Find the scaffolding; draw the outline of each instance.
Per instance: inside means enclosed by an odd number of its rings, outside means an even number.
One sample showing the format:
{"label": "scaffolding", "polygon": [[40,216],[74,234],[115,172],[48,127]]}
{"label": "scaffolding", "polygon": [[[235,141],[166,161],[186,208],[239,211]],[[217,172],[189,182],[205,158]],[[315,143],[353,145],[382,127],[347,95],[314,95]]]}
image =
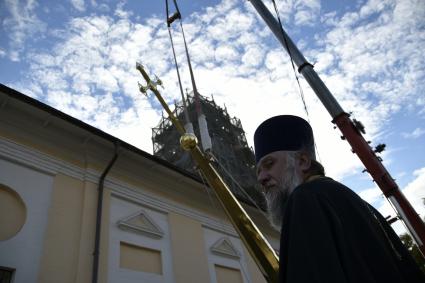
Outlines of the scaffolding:
{"label": "scaffolding", "polygon": [[[213,97],[210,99],[199,94],[199,101],[208,124],[208,129],[212,144],[212,152],[218,161],[215,167],[233,192],[239,199],[250,204],[250,202],[246,195],[242,192],[238,185],[239,184],[246,193],[252,199],[262,208],[264,208],[264,200],[256,185],[255,166],[255,157],[252,148],[248,146],[243,128],[240,120],[235,117],[230,117],[227,111],[226,107],[222,108],[216,104]],[[189,153],[181,149],[179,142],[180,136],[176,129],[173,126],[171,120],[163,115],[157,127],[152,129],[152,133],[153,151],[154,155],[174,164],[179,167],[192,173],[197,174],[194,162],[192,160]],[[187,105],[188,113],[194,129],[196,136],[200,138],[200,134],[193,93],[187,95]],[[184,121],[184,112],[183,102],[175,103],[174,114],[180,121]],[[227,172],[231,174],[231,178]]]}

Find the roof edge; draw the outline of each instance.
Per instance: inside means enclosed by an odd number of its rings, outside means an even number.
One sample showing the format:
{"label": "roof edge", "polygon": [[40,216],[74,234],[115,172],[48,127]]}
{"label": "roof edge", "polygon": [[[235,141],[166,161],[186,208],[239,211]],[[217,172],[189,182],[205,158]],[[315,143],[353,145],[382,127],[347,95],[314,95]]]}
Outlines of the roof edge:
{"label": "roof edge", "polygon": [[160,164],[201,184],[203,184],[202,180],[197,176],[190,173],[182,169],[167,161],[155,156],[124,141],[95,127],[88,124],[59,110],[48,105],[38,100],[24,94],[1,83],[0,84],[0,91],[6,95],[21,102],[28,104],[38,109],[46,112],[53,116],[57,117],[68,122],[77,127],[87,131],[114,144],[119,143],[120,147],[126,149],[152,161]]}

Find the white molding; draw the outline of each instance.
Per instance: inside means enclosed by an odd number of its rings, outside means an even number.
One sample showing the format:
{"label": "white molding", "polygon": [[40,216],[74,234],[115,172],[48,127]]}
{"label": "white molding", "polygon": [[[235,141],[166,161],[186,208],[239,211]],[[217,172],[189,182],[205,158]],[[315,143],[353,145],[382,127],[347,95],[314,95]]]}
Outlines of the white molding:
{"label": "white molding", "polygon": [[[208,264],[210,279],[211,282],[217,282],[216,274],[215,269],[215,265],[221,265],[226,267],[233,268],[240,270],[244,282],[252,282],[251,278],[252,274],[251,274],[247,264],[247,257],[249,257],[247,250],[243,248],[243,243],[241,239],[224,235],[217,231],[213,231],[209,229],[204,229],[205,248],[207,252]],[[230,243],[236,251],[239,256],[235,256],[235,252],[229,251],[228,247],[220,247],[220,244],[224,242]],[[218,245],[218,252],[216,252],[211,248]]]}
{"label": "white molding", "polygon": [[18,272],[16,273],[15,282],[34,282],[39,272],[39,268],[43,253],[43,245],[45,237],[45,233],[48,225],[48,221],[47,217],[49,208],[51,206],[53,186],[53,176],[42,171],[26,167],[4,159],[0,159],[0,183],[12,189],[17,193],[24,203],[26,208],[26,216],[24,224],[16,235],[4,241],[0,241],[0,266],[5,266],[14,267]]}
{"label": "white molding", "polygon": [[151,196],[144,192],[136,191],[127,187],[121,187],[120,184],[108,182],[104,185],[112,189],[112,195],[121,199],[135,203],[164,213],[173,212],[194,219],[201,223],[204,227],[235,237],[240,238],[232,226],[223,222],[225,220],[217,220],[203,215],[199,212],[170,201],[166,202],[152,196]]}
{"label": "white molding", "polygon": [[[39,151],[6,139],[0,136],[0,159],[5,159],[46,173],[51,175],[55,175],[59,172],[83,181],[90,181],[97,184],[102,173],[90,168],[84,169]],[[105,186],[112,190],[112,195],[153,209],[165,213],[172,212],[183,215],[198,221],[205,227],[224,233],[230,236],[239,237],[235,230],[231,225],[227,224],[221,219],[214,219],[204,215],[200,212],[188,207],[169,200],[165,201],[161,200],[155,195],[144,192],[138,187],[132,186],[115,178],[107,176],[105,180]]]}
{"label": "white molding", "polygon": [[[137,204],[128,202],[114,197],[110,200],[109,226],[109,233],[108,270],[108,276],[109,282],[141,282],[166,283],[174,281],[173,260],[171,246],[170,229],[167,215],[147,208],[142,208]],[[161,275],[140,271],[134,271],[120,267],[120,242],[123,242],[145,248],[160,251],[162,270]],[[153,219],[163,232],[163,238],[154,238],[144,234],[134,233],[132,231],[124,230],[117,226],[117,222],[129,215],[136,215],[143,209]]]}
{"label": "white molding", "polygon": [[14,142],[6,139],[4,137],[0,137],[0,158],[8,160],[13,161],[24,166],[39,170],[51,175],[54,175],[60,172],[80,180],[84,180],[84,170],[77,166],[64,162],[61,160],[52,157],[37,150]]}
{"label": "white molding", "polygon": [[[136,213],[126,217],[116,222],[118,227],[124,230],[129,230],[134,232],[143,234],[152,238],[162,238],[164,234],[162,230],[148,214],[143,210],[141,210]],[[140,217],[144,218],[148,224],[141,225],[133,224],[132,221],[133,220]]]}
{"label": "white molding", "polygon": [[221,256],[225,256],[238,259],[241,257],[241,253],[237,250],[228,237],[222,237],[217,241],[210,247],[210,251],[216,254]]}

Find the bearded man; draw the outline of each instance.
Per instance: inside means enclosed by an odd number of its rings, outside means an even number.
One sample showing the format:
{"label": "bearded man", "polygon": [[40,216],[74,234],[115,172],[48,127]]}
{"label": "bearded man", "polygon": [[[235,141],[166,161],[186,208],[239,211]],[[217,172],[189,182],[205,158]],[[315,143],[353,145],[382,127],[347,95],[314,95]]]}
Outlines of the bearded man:
{"label": "bearded man", "polygon": [[281,231],[279,282],[293,283],[336,282],[341,283],[346,282],[373,283],[371,282],[401,283],[425,282],[425,277],[398,237],[382,216],[373,208],[347,187],[326,176],[323,167],[315,158],[314,141],[312,129],[306,121],[299,117],[287,115],[283,115],[270,118],[262,123],[257,129],[254,135],[255,152],[257,167],[257,178],[263,188],[267,204],[269,219],[272,225]]}

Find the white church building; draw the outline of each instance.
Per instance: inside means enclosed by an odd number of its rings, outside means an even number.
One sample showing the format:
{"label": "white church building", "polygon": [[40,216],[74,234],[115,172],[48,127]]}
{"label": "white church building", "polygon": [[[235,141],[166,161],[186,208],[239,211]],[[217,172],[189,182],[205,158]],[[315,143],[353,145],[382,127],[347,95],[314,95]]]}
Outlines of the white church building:
{"label": "white church building", "polygon": [[[28,283],[32,282],[49,283],[86,282],[213,283],[234,282],[253,283],[265,281],[222,209],[212,190],[206,187],[201,180],[171,164],[6,86],[0,85],[0,282]],[[279,234],[270,227],[264,217],[256,208],[242,204],[276,251],[279,247]]]}

